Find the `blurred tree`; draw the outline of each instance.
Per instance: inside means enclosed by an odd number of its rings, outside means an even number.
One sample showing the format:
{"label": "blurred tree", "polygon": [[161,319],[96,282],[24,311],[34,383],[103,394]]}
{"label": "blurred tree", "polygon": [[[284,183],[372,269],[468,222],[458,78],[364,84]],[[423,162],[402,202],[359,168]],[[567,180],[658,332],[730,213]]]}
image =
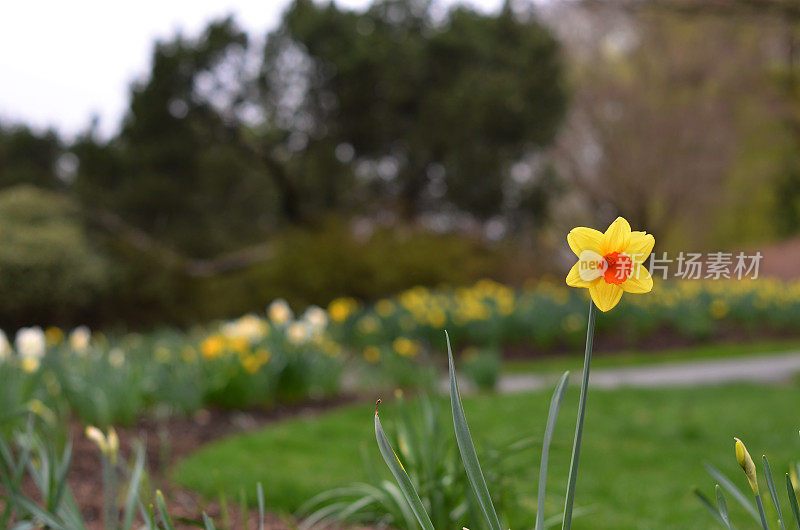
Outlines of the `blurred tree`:
{"label": "blurred tree", "polygon": [[559,168],[574,184],[575,193],[583,196],[583,217],[595,217],[587,221],[600,224],[622,214],[636,225],[660,235],[660,246],[680,249],[749,244],[774,236],[774,194],[779,167],[774,146],[785,142],[776,110],[779,97],[763,67],[765,38],[761,27],[707,16],[687,17],[667,11],[642,7],[632,12],[610,2],[603,6],[568,5],[550,13],[569,52],[576,91],[570,115],[560,135],[555,156]]}
{"label": "blurred tree", "polygon": [[146,81],[133,85],[130,106],[119,135],[106,143],[98,142],[91,132],[80,139],[73,148],[80,160],[76,188],[89,207],[111,210],[133,226],[191,256],[207,256],[259,240],[274,225],[276,196],[267,171],[240,143],[241,113],[247,88],[246,57],[247,36],[229,19],[211,24],[196,40],[178,36],[170,41],[157,43],[153,55],[151,72]]}
{"label": "blurred tree", "polygon": [[[285,13],[280,26],[256,47],[231,18],[213,22],[197,37],[178,36],[155,43],[149,73],[131,86],[129,106],[118,135],[103,140],[93,126],[64,149],[57,137],[0,129],[0,188],[20,181],[63,190],[65,204],[80,204],[93,246],[74,245],[113,271],[103,296],[94,299],[95,316],[141,323],[161,319],[183,322],[213,313],[218,298],[204,299],[203,286],[245,270],[239,279],[266,278],[263,290],[241,282],[242,299],[232,298],[230,314],[265,303],[299,274],[295,265],[314,253],[312,238],[301,255],[291,253],[303,233],[328,235],[324,228],[334,218],[342,238],[331,239],[326,267],[355,248],[343,279],[320,288],[315,266],[298,283],[303,299],[325,300],[340,285],[352,293],[379,296],[414,281],[436,282],[449,267],[428,267],[430,249],[445,244],[434,237],[417,252],[397,247],[405,258],[397,259],[390,244],[366,255],[351,227],[358,225],[368,231],[400,214],[408,221],[447,220],[447,226],[477,230],[490,226],[498,237],[505,232],[496,216],[521,228],[543,221],[559,179],[542,154],[552,140],[566,106],[559,46],[529,9],[521,11],[508,6],[493,16],[459,6],[444,14],[418,0],[380,0],[359,13],[297,0]],[[454,235],[452,262],[465,263],[464,274],[471,278],[480,267],[469,266],[458,249],[482,245]],[[369,272],[388,279],[369,279],[359,269],[369,261]],[[386,274],[386,259],[396,261],[398,274]],[[418,234],[407,247],[423,244]],[[416,279],[413,270],[430,271]]]}
{"label": "blurred tree", "polygon": [[714,225],[705,233],[717,235],[724,245],[742,245],[800,233],[800,76],[800,36],[799,32],[800,4],[789,0],[726,0],[711,2],[700,0],[581,0],[569,7],[592,14],[595,21],[619,19],[622,15],[638,26],[640,21],[670,26],[673,46],[686,44],[686,38],[697,33],[703,44],[690,46],[685,53],[706,64],[705,69],[713,76],[720,71],[719,65],[729,64],[728,77],[716,81],[729,83],[718,99],[725,98],[737,119],[735,159],[722,187],[717,206],[706,211],[702,223]]}
{"label": "blurred tree", "polygon": [[59,159],[63,152],[62,142],[54,131],[38,133],[25,126],[0,126],[0,188],[23,184],[30,184],[46,188],[53,188],[65,184],[58,177],[57,168]]}
{"label": "blurred tree", "polygon": [[[408,218],[427,212],[458,208],[486,218],[522,204],[541,206],[540,200],[527,201],[527,194],[542,194],[534,185],[510,187],[515,197],[508,198],[512,167],[551,142],[567,107],[558,45],[546,28],[539,24],[531,12],[515,13],[507,3],[499,15],[484,15],[461,5],[442,15],[428,0],[379,0],[362,12],[344,10],[331,3],[321,5],[309,0],[295,0],[285,13],[280,27],[268,36],[262,72],[262,100],[275,125],[285,132],[287,151],[296,153],[333,152],[338,160],[354,169],[365,195],[379,208],[399,203],[397,210]],[[335,196],[336,184],[322,184]],[[331,176],[321,174],[322,183],[330,182]]]}

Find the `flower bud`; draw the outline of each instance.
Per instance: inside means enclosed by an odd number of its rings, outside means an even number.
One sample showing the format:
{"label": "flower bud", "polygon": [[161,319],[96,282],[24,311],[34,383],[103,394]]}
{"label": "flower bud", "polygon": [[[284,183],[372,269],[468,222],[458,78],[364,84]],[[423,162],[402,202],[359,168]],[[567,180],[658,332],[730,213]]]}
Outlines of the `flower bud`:
{"label": "flower bud", "polygon": [[41,401],[37,399],[32,399],[27,405],[28,410],[39,417],[46,422],[50,424],[55,424],[57,420],[55,414],[45,405]]}
{"label": "flower bud", "polygon": [[756,467],[750,455],[742,441],[735,437],[735,450],[737,461],[744,471],[752,490],[755,495],[759,494],[758,482],[757,481]]}
{"label": "flower bud", "polygon": [[115,430],[112,426],[109,430],[107,437],[108,448],[109,454],[109,458],[112,465],[115,465],[117,460],[117,456],[119,452],[119,439]]}
{"label": "flower bud", "polygon": [[105,436],[97,427],[91,426],[87,426],[85,432],[86,437],[95,443],[103,454],[107,456],[109,449],[108,443]]}

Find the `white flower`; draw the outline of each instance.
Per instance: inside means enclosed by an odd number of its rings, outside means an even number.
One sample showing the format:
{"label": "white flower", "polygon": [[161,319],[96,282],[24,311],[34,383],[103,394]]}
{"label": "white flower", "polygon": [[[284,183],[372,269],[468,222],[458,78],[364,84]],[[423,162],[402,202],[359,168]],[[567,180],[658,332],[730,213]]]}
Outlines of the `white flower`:
{"label": "white flower", "polygon": [[18,330],[15,339],[15,348],[19,355],[23,357],[28,357],[36,359],[40,359],[45,356],[46,346],[45,334],[40,326],[22,328]]}
{"label": "white flower", "polygon": [[310,330],[307,324],[303,322],[294,322],[287,328],[287,337],[290,343],[294,345],[301,345],[308,341],[310,334]]}
{"label": "white flower", "polygon": [[276,299],[268,306],[268,316],[271,321],[277,324],[284,324],[290,321],[294,318],[294,314],[288,304],[284,299]]}
{"label": "white flower", "polygon": [[229,338],[243,338],[252,343],[256,342],[262,338],[267,334],[269,325],[266,321],[253,314],[249,314],[242,317],[237,320],[228,322],[223,325],[221,330],[224,335]]}
{"label": "white flower", "polygon": [[0,330],[0,362],[6,359],[10,356],[12,352],[12,348],[10,344],[4,331]]}
{"label": "white flower", "polygon": [[328,316],[325,310],[315,305],[307,308],[301,319],[309,326],[311,333],[315,335],[323,332],[328,324]]}
{"label": "white flower", "polygon": [[124,365],[125,361],[125,354],[123,350],[119,348],[113,348],[109,353],[108,357],[108,361],[111,366],[115,368],[120,368]]}
{"label": "white flower", "polygon": [[79,353],[84,353],[88,350],[91,338],[91,330],[86,326],[80,326],[72,330],[72,331],[69,335],[69,346],[75,351]]}

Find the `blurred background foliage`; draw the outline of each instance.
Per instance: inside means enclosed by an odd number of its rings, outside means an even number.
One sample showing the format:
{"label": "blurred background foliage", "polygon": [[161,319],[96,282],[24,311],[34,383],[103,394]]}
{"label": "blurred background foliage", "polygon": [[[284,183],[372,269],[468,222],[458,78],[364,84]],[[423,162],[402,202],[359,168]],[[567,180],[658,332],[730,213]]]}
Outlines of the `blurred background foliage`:
{"label": "blurred background foliage", "polygon": [[184,325],[259,310],[279,296],[300,307],[346,295],[372,301],[412,286],[465,285],[485,276],[512,284],[566,267],[563,232],[577,223],[600,227],[619,214],[658,236],[658,251],[741,248],[795,237],[800,228],[800,121],[796,17],[791,9],[752,9],[746,1],[725,3],[593,1],[542,3],[508,2],[496,14],[456,5],[447,9],[425,0],[378,0],[360,11],[308,0],[293,0],[276,28],[262,35],[246,34],[232,18],[213,21],[199,35],[178,35],[154,44],[148,73],[131,85],[128,110],[117,134],[103,138],[93,125],[74,139],[12,123],[0,124],[0,321],[0,327],[11,328],[30,323],[137,327],[168,323]]}

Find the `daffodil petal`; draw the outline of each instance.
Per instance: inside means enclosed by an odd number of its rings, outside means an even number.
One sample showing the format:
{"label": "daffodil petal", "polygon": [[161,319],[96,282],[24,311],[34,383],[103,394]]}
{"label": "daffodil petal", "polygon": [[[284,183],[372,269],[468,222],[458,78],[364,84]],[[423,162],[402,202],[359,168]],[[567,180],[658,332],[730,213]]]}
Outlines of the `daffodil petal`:
{"label": "daffodil petal", "polygon": [[612,252],[623,252],[629,245],[631,238],[631,229],[628,221],[619,216],[609,227],[603,235],[601,247],[601,254],[606,255]]}
{"label": "daffodil petal", "polygon": [[642,263],[646,260],[652,251],[655,241],[654,236],[643,231],[632,231],[630,241],[624,253],[631,257],[634,262]]}
{"label": "daffodil petal", "polygon": [[597,230],[585,227],[576,227],[570,231],[567,237],[568,244],[576,256],[580,257],[581,252],[585,250],[591,250],[600,253],[602,243],[603,233]]}
{"label": "daffodil petal", "polygon": [[632,269],[631,274],[627,280],[620,285],[622,289],[627,292],[640,294],[650,292],[653,287],[653,280],[647,268],[640,263],[635,263]]}
{"label": "daffodil petal", "polygon": [[575,263],[569,272],[566,278],[566,282],[568,286],[575,287],[584,287],[588,288],[590,286],[591,282],[582,279],[579,272],[580,268],[580,261]]}
{"label": "daffodil petal", "polygon": [[594,303],[601,311],[606,312],[615,307],[620,300],[623,292],[622,288],[618,285],[614,284],[610,284],[602,280],[597,280],[590,285],[589,289],[591,297]]}

